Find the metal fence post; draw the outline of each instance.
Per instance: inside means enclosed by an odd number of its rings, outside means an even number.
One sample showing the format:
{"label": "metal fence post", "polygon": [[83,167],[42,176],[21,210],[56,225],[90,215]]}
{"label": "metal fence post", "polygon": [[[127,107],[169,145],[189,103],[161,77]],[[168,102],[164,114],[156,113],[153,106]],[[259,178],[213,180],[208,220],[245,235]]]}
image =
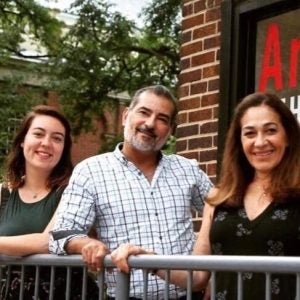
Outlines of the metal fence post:
{"label": "metal fence post", "polygon": [[115,299],[118,300],[129,300],[129,292],[130,278],[130,274],[125,273],[118,271],[116,277],[116,294]]}

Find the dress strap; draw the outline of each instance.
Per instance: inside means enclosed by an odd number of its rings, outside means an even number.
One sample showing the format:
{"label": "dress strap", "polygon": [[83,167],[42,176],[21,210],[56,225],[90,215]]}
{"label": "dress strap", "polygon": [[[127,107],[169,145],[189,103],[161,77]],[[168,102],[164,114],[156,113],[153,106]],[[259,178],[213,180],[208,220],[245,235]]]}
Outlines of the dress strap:
{"label": "dress strap", "polygon": [[1,192],[0,195],[0,216],[1,216],[5,208],[5,207],[10,195],[10,189],[2,185],[4,184],[2,182],[0,185]]}

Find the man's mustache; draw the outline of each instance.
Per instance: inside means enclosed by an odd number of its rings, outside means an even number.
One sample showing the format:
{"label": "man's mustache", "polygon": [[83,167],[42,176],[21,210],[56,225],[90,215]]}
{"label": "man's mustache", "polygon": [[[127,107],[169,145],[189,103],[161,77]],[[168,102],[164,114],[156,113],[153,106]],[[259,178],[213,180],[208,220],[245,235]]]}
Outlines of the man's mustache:
{"label": "man's mustache", "polygon": [[138,131],[144,133],[153,137],[154,138],[156,138],[156,135],[153,128],[150,128],[146,126],[140,126],[142,127],[138,127]]}

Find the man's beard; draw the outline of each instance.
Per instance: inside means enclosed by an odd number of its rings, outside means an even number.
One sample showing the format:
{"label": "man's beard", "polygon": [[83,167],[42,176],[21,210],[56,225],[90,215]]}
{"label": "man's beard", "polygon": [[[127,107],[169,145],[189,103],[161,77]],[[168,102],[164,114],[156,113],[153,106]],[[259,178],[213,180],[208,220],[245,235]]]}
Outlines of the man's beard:
{"label": "man's beard", "polygon": [[[132,130],[126,125],[124,129],[124,138],[131,146],[140,151],[146,152],[155,151],[155,152],[160,150],[166,142],[167,138],[166,138],[158,143],[156,141],[155,135],[151,140],[145,141],[138,137],[138,131],[137,133]],[[147,132],[148,131],[153,134],[151,130],[144,128],[143,127],[143,131]]]}

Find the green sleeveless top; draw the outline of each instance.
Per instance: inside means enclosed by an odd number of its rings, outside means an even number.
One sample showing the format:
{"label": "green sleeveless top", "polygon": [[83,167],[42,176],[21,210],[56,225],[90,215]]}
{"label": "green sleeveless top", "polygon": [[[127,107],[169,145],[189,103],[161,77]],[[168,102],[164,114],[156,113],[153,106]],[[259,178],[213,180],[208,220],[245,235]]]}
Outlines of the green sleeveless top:
{"label": "green sleeveless top", "polygon": [[[18,191],[14,190],[10,193],[6,188],[2,188],[1,193],[0,218],[0,236],[11,236],[25,234],[42,232],[48,224],[52,217],[57,207],[64,189],[62,188],[50,192],[46,197],[35,203],[24,203],[20,198]],[[0,292],[0,299],[12,300],[19,299],[19,295],[21,280],[20,266],[13,266],[10,275],[5,275],[11,280],[7,280],[2,279],[2,288]],[[55,272],[54,287],[55,285],[53,299],[65,299],[65,294],[67,282],[66,275],[67,271],[65,267],[57,267]],[[81,299],[83,271],[81,267],[74,267],[71,271],[71,292],[70,299]],[[39,289],[39,299],[43,300],[50,299],[49,290],[51,273],[49,266],[44,266],[40,268]],[[35,268],[27,266],[25,270],[24,281],[24,299],[34,299],[35,291]],[[88,276],[87,283],[86,299],[93,300],[99,299],[98,287],[94,279]]]}
{"label": "green sleeveless top", "polygon": [[[212,254],[219,255],[247,255],[280,256],[300,256],[300,202],[294,201],[294,202],[278,204],[272,203],[258,216],[253,220],[249,220],[245,211],[244,207],[239,208],[217,207],[215,211],[210,236],[212,248]],[[273,274],[271,277],[271,286],[272,300],[295,300],[295,275]],[[249,272],[244,272],[242,276],[244,292],[243,295],[243,300],[265,300],[265,278],[264,274]],[[216,279],[216,299],[229,300],[237,300],[237,278],[236,273],[226,272],[217,272]]]}
{"label": "green sleeveless top", "polygon": [[62,191],[54,190],[48,193],[49,194],[39,201],[34,203],[26,203],[22,201],[19,195],[18,190],[12,190],[11,193],[5,193],[9,197],[6,199],[1,199],[1,206],[5,205],[1,211],[0,222],[0,236],[12,236],[33,233],[37,233],[42,232],[48,224],[52,217],[57,207],[60,200]]}

